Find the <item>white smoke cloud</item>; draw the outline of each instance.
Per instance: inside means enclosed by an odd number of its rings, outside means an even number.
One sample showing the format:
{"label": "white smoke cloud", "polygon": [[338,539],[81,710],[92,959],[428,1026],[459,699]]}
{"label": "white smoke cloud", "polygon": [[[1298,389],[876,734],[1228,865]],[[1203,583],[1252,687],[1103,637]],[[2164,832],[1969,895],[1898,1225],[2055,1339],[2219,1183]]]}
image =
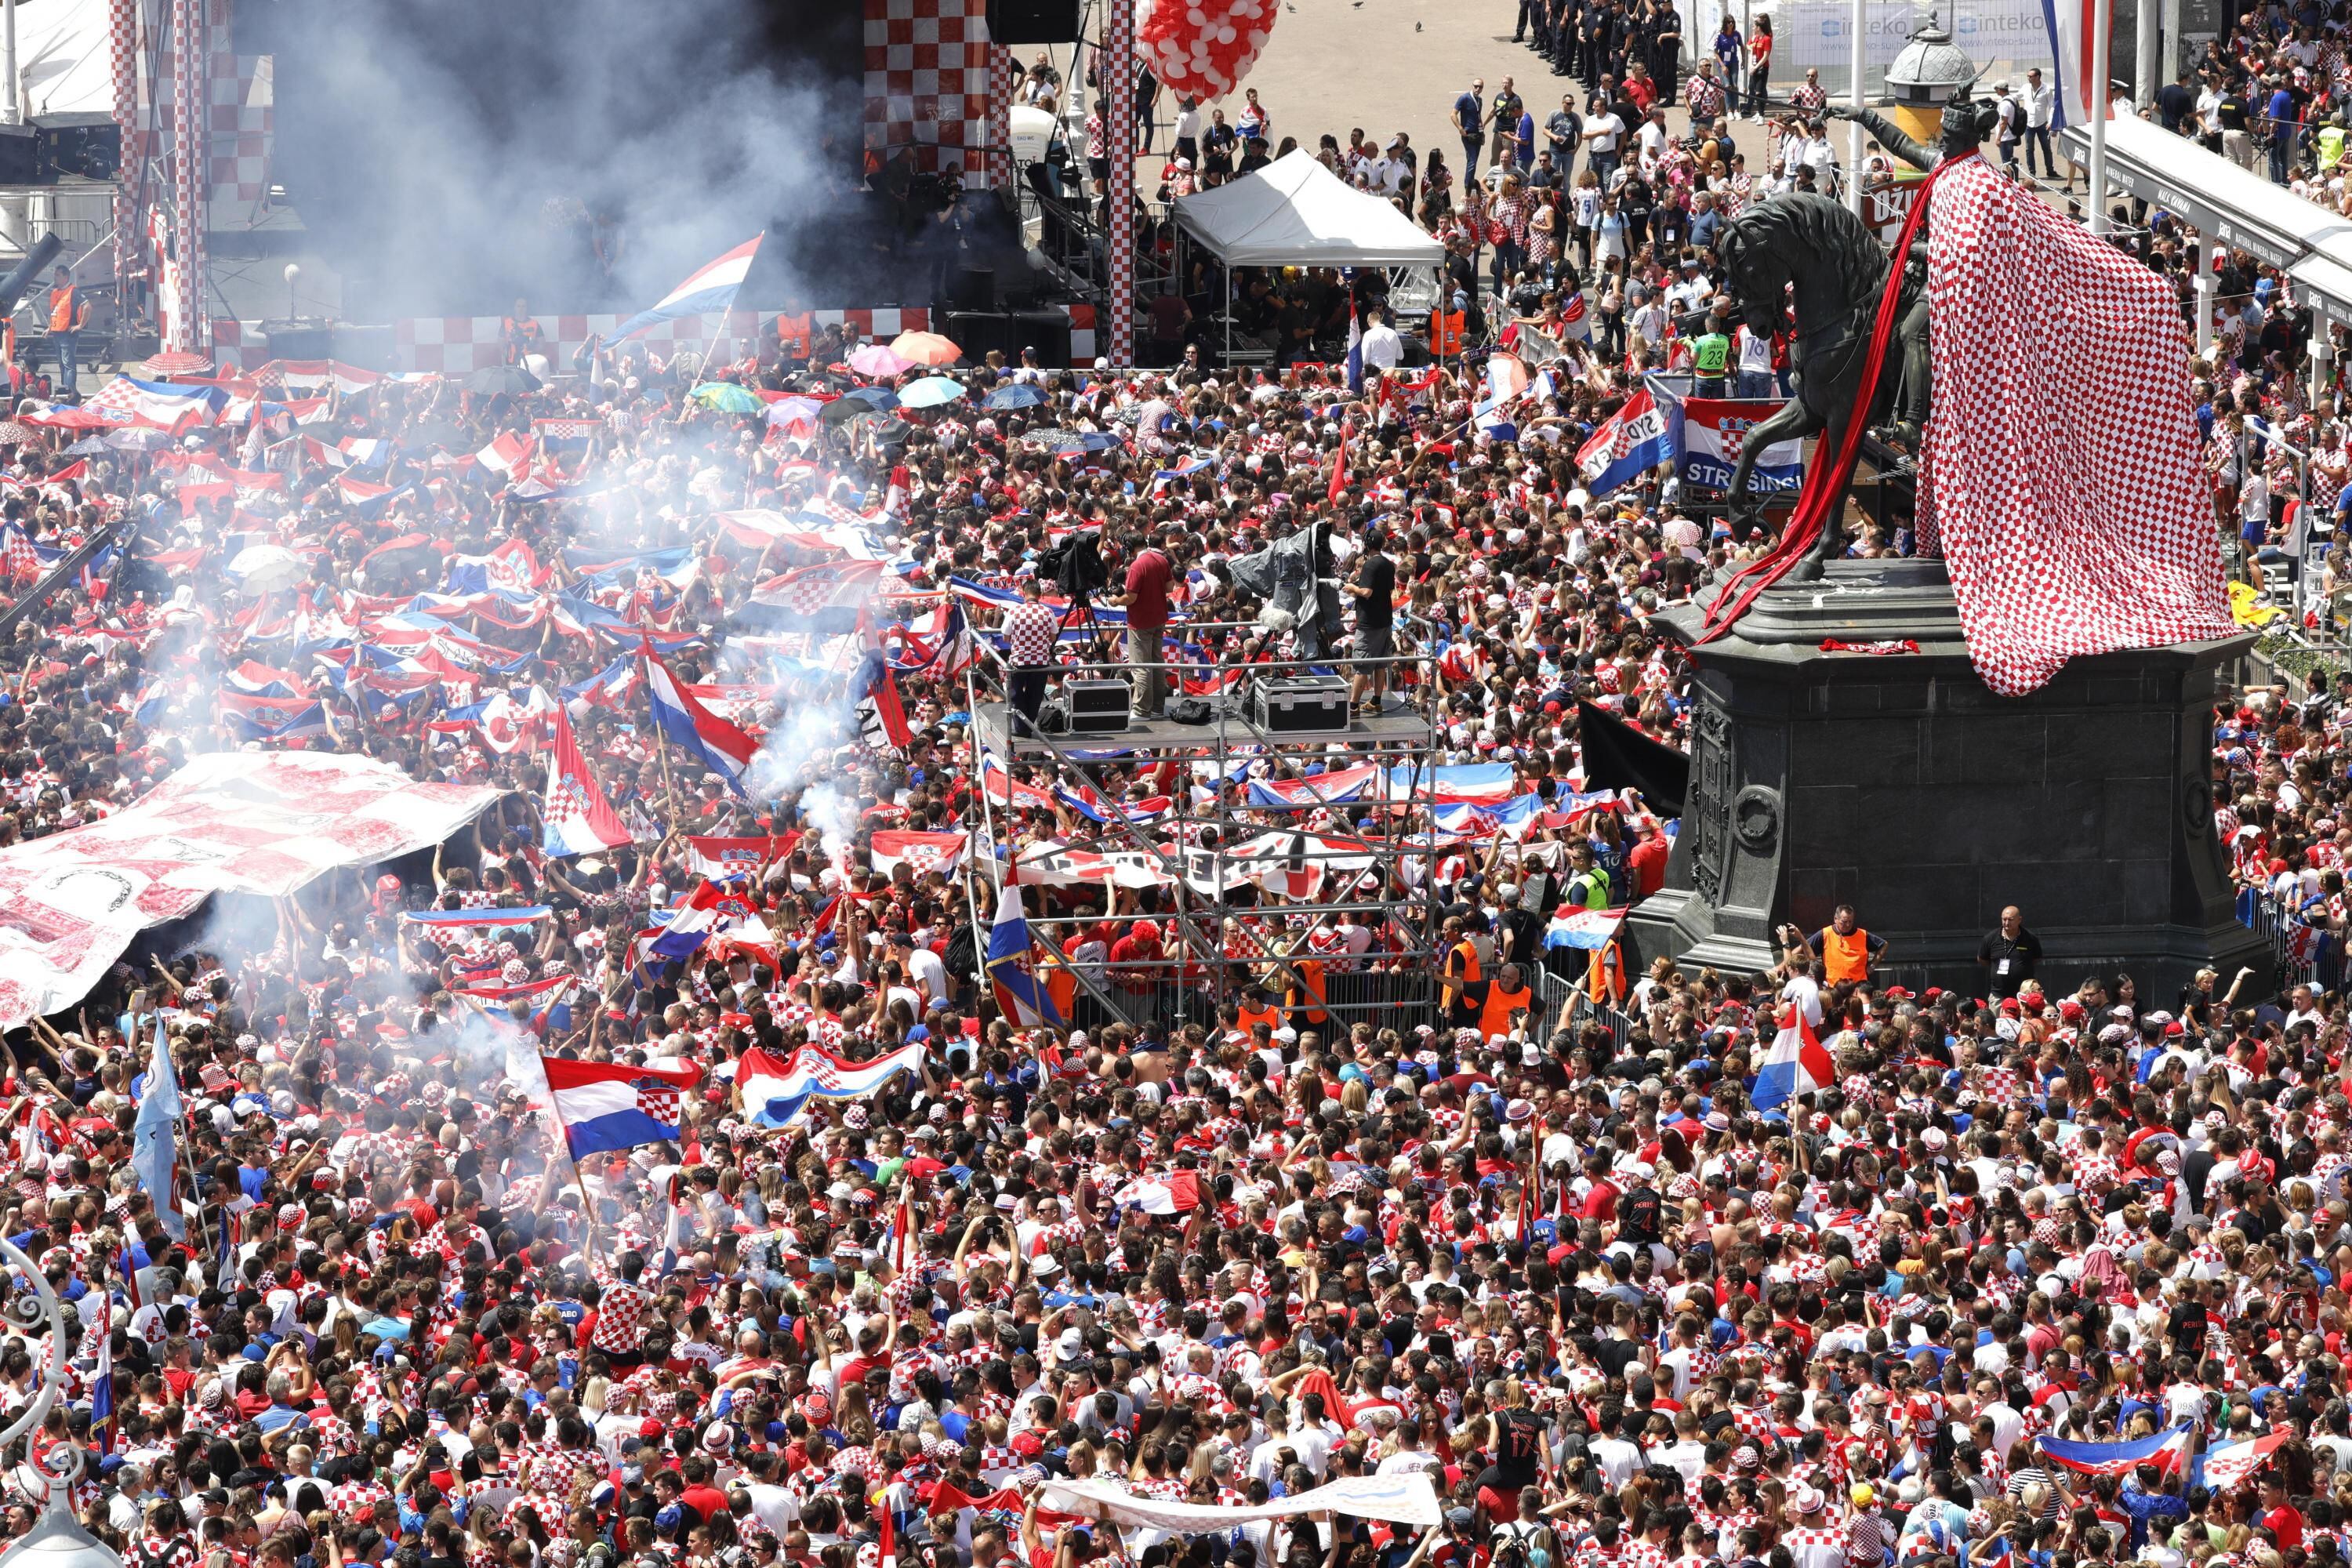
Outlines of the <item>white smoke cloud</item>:
{"label": "white smoke cloud", "polygon": [[855,141],[857,82],[834,83],[832,101],[815,84],[781,80],[764,65],[760,8],[711,0],[399,0],[291,6],[278,72],[279,141],[276,163],[304,217],[327,237],[367,235],[362,263],[414,314],[433,290],[477,308],[509,290],[543,289],[540,309],[582,310],[576,291],[597,274],[587,255],[586,218],[601,212],[615,220],[620,249],[610,274],[614,298],[649,303],[714,256],[812,205],[820,177],[819,149],[849,96],[848,138]]}

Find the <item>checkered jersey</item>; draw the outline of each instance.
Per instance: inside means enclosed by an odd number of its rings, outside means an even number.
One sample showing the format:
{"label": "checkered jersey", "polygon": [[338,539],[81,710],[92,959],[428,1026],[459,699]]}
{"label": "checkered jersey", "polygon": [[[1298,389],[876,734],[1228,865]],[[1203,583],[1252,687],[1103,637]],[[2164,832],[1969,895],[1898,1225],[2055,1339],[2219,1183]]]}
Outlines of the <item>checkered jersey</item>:
{"label": "checkered jersey", "polygon": [[2175,306],[2165,281],[1971,156],[1939,171],[1933,195],[1929,269],[1937,414],[1930,426],[1928,464],[1937,522],[1973,664],[1990,689],[2008,696],[2035,690],[2073,656],[2227,637],[2232,633],[2217,533],[2202,474]]}

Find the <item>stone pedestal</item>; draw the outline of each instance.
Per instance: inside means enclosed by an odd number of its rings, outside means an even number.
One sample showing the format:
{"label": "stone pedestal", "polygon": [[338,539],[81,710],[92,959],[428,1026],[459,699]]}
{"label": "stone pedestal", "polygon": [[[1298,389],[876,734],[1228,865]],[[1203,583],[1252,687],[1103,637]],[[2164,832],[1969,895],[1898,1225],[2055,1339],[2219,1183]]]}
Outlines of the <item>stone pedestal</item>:
{"label": "stone pedestal", "polygon": [[[2251,637],[2078,658],[2032,696],[2010,700],[1990,691],[1969,665],[1952,591],[1939,562],[1835,563],[1822,580],[1769,590],[1726,638],[1695,650],[1698,672],[1690,790],[1664,890],[1633,910],[1626,939],[1643,964],[1663,952],[1683,963],[1752,973],[1777,961],[1772,931],[1783,922],[1818,931],[1840,903],[1853,903],[1865,928],[1888,939],[1885,980],[1983,994],[1988,981],[1975,953],[2004,905],[2016,904],[2046,951],[2037,977],[2049,991],[2071,990],[2088,973],[2130,972],[2150,1005],[2170,1008],[2198,966],[2254,967],[2265,990],[2273,966],[2267,942],[2234,920],[2232,890],[2213,831],[2210,740],[2218,672],[2249,646]],[[1919,653],[1874,656],[1821,651],[1829,638],[1855,642],[1914,639]],[[1703,611],[1685,605],[1662,617],[1672,636],[1696,637]]]}

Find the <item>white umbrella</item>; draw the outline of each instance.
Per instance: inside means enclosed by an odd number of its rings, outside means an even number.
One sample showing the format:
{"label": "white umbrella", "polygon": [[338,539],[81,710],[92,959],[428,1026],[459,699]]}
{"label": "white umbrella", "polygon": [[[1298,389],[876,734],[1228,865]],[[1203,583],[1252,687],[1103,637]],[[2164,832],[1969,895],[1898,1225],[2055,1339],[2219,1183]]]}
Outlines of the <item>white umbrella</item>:
{"label": "white umbrella", "polygon": [[227,573],[237,580],[247,595],[257,597],[269,593],[296,586],[309,578],[309,564],[294,552],[281,545],[265,544],[247,547],[227,565]]}

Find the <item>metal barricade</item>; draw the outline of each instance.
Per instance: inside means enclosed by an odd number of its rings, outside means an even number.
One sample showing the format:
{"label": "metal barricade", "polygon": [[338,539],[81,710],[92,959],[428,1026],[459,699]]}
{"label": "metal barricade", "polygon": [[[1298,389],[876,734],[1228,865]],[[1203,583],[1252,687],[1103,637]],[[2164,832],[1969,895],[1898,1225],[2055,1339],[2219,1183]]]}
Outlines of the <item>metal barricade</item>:
{"label": "metal barricade", "polygon": [[2344,974],[2343,943],[2332,932],[2308,923],[2267,889],[2247,889],[2240,896],[2238,913],[2241,922],[2268,939],[2278,964],[2278,985],[2283,991],[2301,984],[2332,991],[2340,988]]}

